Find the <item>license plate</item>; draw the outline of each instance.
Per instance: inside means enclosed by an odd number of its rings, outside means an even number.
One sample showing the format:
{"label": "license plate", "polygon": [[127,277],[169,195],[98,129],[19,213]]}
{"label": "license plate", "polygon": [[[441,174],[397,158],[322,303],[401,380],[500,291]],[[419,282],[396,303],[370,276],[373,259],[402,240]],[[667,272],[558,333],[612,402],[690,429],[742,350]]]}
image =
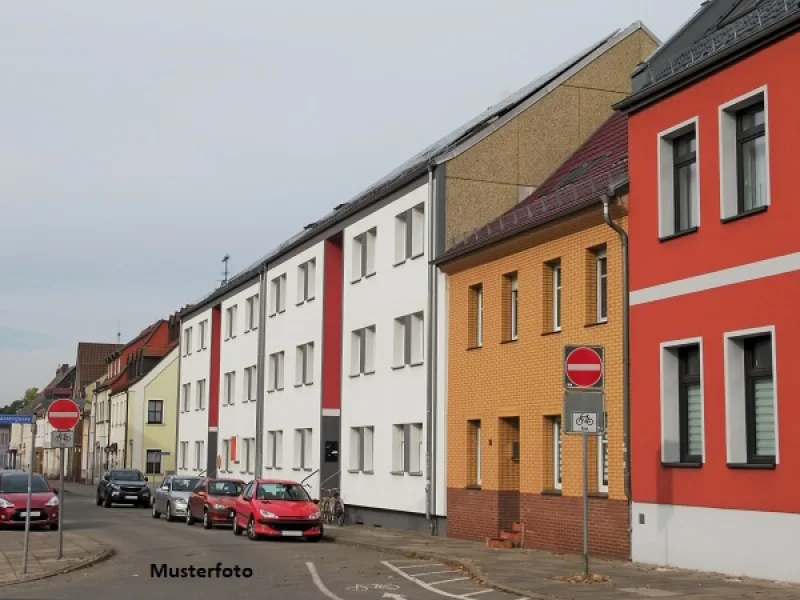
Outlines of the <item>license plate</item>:
{"label": "license plate", "polygon": [[285,530],[281,532],[282,537],[283,536],[290,537],[302,537],[303,533],[303,532],[299,531],[295,531]]}
{"label": "license plate", "polygon": [[129,500],[138,500],[138,496],[132,495],[134,496],[126,496],[125,498]]}
{"label": "license plate", "polygon": [[[31,517],[36,517],[40,516],[40,512],[38,511],[31,511],[30,514]],[[21,517],[25,517],[29,514],[25,511],[22,511],[20,514]]]}

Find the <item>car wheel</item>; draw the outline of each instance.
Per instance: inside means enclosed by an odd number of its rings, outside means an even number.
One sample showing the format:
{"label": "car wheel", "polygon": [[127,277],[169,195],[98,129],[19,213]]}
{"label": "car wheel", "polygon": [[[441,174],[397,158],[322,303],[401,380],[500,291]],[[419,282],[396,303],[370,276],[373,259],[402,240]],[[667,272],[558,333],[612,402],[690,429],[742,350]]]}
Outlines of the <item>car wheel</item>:
{"label": "car wheel", "polygon": [[320,535],[316,535],[314,536],[310,536],[306,537],[306,540],[310,542],[319,542],[322,538],[322,536]]}
{"label": "car wheel", "polygon": [[234,535],[238,536],[242,534],[242,530],[238,525],[236,516],[234,516],[233,524],[232,529]]}
{"label": "car wheel", "polygon": [[255,525],[253,517],[251,515],[247,528],[247,535],[250,540],[254,541],[258,540],[259,537],[255,530]]}
{"label": "car wheel", "polygon": [[213,526],[210,517],[208,509],[207,508],[204,510],[203,523],[204,528],[210,530]]}
{"label": "car wheel", "polygon": [[111,498],[109,494],[106,494],[104,501],[104,507],[109,508],[112,506]]}
{"label": "car wheel", "polygon": [[57,531],[59,528],[58,522],[50,525],[50,530],[53,531]]}
{"label": "car wheel", "polygon": [[190,511],[187,506],[186,521],[187,526],[191,526],[194,524],[195,520]]}
{"label": "car wheel", "polygon": [[168,502],[166,506],[166,520],[169,522],[173,520],[172,510],[171,505],[172,504]]}
{"label": "car wheel", "polygon": [[97,506],[101,506],[103,502],[99,494],[96,494],[96,504]]}
{"label": "car wheel", "polygon": [[155,503],[153,503],[152,508],[152,517],[155,519],[159,519],[161,515],[161,514],[157,509]]}

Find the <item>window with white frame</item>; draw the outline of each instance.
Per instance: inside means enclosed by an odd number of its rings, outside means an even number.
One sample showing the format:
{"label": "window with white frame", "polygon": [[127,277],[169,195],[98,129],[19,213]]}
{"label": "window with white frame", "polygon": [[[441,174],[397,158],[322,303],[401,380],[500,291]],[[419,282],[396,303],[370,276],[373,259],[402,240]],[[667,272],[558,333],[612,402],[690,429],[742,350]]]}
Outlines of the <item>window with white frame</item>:
{"label": "window with white frame", "polygon": [[284,389],[284,352],[280,351],[272,354],[269,357],[269,367],[267,389],[268,392],[279,391]]}
{"label": "window with white frame", "polygon": [[199,470],[203,469],[205,464],[206,458],[204,452],[204,441],[195,441],[195,469]]}
{"label": "window with white frame", "polygon": [[227,308],[226,311],[225,334],[225,341],[236,337],[237,327],[236,329],[236,324],[238,313],[238,305],[234,305]]}
{"label": "window with white frame", "polygon": [[370,426],[363,426],[361,427],[352,427],[350,433],[350,472],[357,472],[372,473],[374,466],[374,427]]}
{"label": "window with white frame", "polygon": [[405,425],[401,424],[396,424],[392,426],[392,472],[398,474],[406,472],[406,446]]}
{"label": "window with white frame", "polygon": [[231,439],[224,439],[223,442],[222,470],[224,472],[230,472],[231,450]]}
{"label": "window with white frame", "polygon": [[355,377],[361,374],[371,374],[375,372],[375,345],[376,327],[373,325],[353,331],[351,335],[351,351],[350,376]]}
{"label": "window with white frame", "polygon": [[482,482],[482,463],[481,424],[481,420],[469,420],[468,425],[468,481],[470,485],[481,486]]}
{"label": "window with white frame", "polygon": [[770,204],[769,160],[767,105],[767,87],[762,87],[721,106],[719,115],[720,139],[721,216],[723,220],[730,219],[760,211]]}
{"label": "window with white frame", "polygon": [[192,327],[187,327],[184,332],[184,356],[188,356],[192,354]]}
{"label": "window with white frame", "polygon": [[662,431],[662,461],[666,464],[702,464],[704,460],[704,433],[702,363],[702,340],[698,338],[661,343],[661,402],[663,418]]}
{"label": "window with white frame", "polygon": [[241,466],[241,473],[253,474],[254,470],[254,460],[255,438],[243,438],[244,446],[244,460]]}
{"label": "window with white frame", "polygon": [[604,421],[605,427],[602,435],[598,436],[598,444],[597,455],[598,459],[597,466],[597,471],[598,477],[597,486],[599,493],[608,493],[608,423],[607,412],[604,416]]}
{"label": "window with white frame", "polygon": [[552,331],[560,331],[562,324],[562,269],[560,261],[551,264],[550,266],[552,281]]}
{"label": "window with white frame", "polygon": [[272,279],[270,285],[270,316],[273,316],[286,310],[287,276],[285,273]]}
{"label": "window with white frame", "polygon": [[469,312],[468,316],[469,330],[469,335],[468,348],[477,348],[482,347],[483,343],[484,324],[483,315],[484,301],[483,284],[477,284],[470,287],[469,292]]}
{"label": "window with white frame", "polygon": [[207,380],[203,379],[196,382],[195,406],[195,410],[204,410],[205,406],[206,388],[206,381]]}
{"label": "window with white frame", "polygon": [[182,385],[182,402],[181,404],[182,412],[190,411],[191,383],[187,383]]}
{"label": "window with white frame", "polygon": [[283,431],[280,430],[267,431],[267,437],[266,458],[265,467],[268,468],[278,469],[282,468],[283,446]]}
{"label": "window with white frame", "polygon": [[562,449],[561,426],[561,417],[551,417],[552,435],[552,468],[553,486],[557,490],[562,490]]}
{"label": "window with white frame", "polygon": [[604,248],[595,252],[596,294],[596,322],[601,323],[606,322],[608,318],[608,292],[607,269],[607,254]]}
{"label": "window with white frame", "polygon": [[395,319],[394,324],[393,365],[396,369],[405,365],[418,365],[423,363],[424,325],[424,316],[422,311],[401,317]]}
{"label": "window with white frame", "polygon": [[311,470],[313,463],[313,432],[311,428],[294,429],[294,469],[300,469]]}
{"label": "window with white frame", "polygon": [[208,320],[206,319],[199,323],[198,351],[203,350],[207,348],[207,332]]}
{"label": "window with white frame", "polygon": [[257,329],[258,325],[259,311],[259,294],[256,294],[246,299],[245,332]]}
{"label": "window with white frame", "polygon": [[245,381],[244,380],[245,388],[245,392],[244,401],[255,401],[257,393],[257,366],[253,365],[244,369]]}
{"label": "window with white frame", "polygon": [[302,264],[297,267],[297,297],[296,304],[300,304],[314,299],[315,295],[316,271],[316,259],[311,259]]}
{"label": "window with white frame", "polygon": [[375,274],[377,228],[372,228],[353,238],[352,247],[351,267],[352,271],[351,280],[354,283],[364,278]]}
{"label": "window with white frame", "polygon": [[693,231],[700,225],[699,179],[698,172],[698,119],[694,118],[658,134],[658,149],[659,173],[658,186],[659,208],[659,236],[663,238]]}
{"label": "window with white frame", "polygon": [[769,328],[726,334],[725,361],[728,464],[732,467],[751,465],[769,467],[777,464],[779,457],[777,410],[778,399],[776,383],[775,362],[776,353],[774,328]]}
{"label": "window with white frame", "polygon": [[395,219],[395,266],[401,264],[407,260],[424,255],[425,221],[424,202],[420,204],[397,215]]}
{"label": "window with white frame", "polygon": [[181,469],[187,469],[188,461],[189,445],[188,441],[182,441],[180,444],[180,453]]}
{"label": "window with white frame", "polygon": [[236,375],[235,371],[224,373],[224,392],[223,405],[231,405],[235,403],[235,391]]}
{"label": "window with white frame", "polygon": [[519,318],[518,276],[516,272],[505,276],[508,292],[508,325],[506,337],[507,340],[518,340]]}
{"label": "window with white frame", "polygon": [[308,343],[297,346],[296,350],[295,377],[295,386],[309,385],[313,384],[314,370],[314,342],[308,342]]}
{"label": "window with white frame", "polygon": [[423,463],[425,455],[424,450],[423,423],[412,423],[407,427],[408,447],[408,472],[412,474],[423,474]]}

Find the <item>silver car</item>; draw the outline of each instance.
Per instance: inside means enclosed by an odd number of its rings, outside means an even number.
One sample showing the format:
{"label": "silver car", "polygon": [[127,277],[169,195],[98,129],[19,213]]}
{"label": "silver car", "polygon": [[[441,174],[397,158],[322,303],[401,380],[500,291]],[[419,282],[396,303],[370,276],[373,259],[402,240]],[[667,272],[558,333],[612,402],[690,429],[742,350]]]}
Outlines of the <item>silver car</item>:
{"label": "silver car", "polygon": [[168,476],[163,481],[161,485],[154,490],[152,506],[152,515],[154,519],[159,519],[162,513],[165,514],[168,521],[176,519],[185,518],[187,507],[188,498],[202,478],[192,477]]}

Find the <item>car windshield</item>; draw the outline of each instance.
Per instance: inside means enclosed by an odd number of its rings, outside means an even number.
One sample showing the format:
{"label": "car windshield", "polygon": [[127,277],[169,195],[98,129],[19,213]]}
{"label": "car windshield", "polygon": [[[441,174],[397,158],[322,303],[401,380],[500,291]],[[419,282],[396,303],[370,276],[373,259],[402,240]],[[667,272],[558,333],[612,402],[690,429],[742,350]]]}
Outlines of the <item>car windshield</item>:
{"label": "car windshield", "polygon": [[282,483],[263,483],[259,485],[256,496],[257,500],[277,500],[300,501],[310,501],[310,497],[302,486],[298,484]]}
{"label": "car windshield", "polygon": [[197,478],[177,478],[172,480],[172,491],[180,492],[184,492],[191,491],[195,488],[200,479]]}
{"label": "car windshield", "polygon": [[211,481],[208,486],[208,494],[212,496],[229,496],[233,497],[238,496],[242,493],[243,486],[240,482],[222,481]]}
{"label": "car windshield", "polygon": [[[0,493],[27,493],[28,485],[28,474],[3,474],[0,478]],[[35,474],[32,477],[32,493],[41,493],[50,492],[51,490],[45,479],[41,475]]]}
{"label": "car windshield", "polygon": [[140,472],[136,470],[116,470],[110,472],[110,480],[131,481],[144,481],[144,475]]}

